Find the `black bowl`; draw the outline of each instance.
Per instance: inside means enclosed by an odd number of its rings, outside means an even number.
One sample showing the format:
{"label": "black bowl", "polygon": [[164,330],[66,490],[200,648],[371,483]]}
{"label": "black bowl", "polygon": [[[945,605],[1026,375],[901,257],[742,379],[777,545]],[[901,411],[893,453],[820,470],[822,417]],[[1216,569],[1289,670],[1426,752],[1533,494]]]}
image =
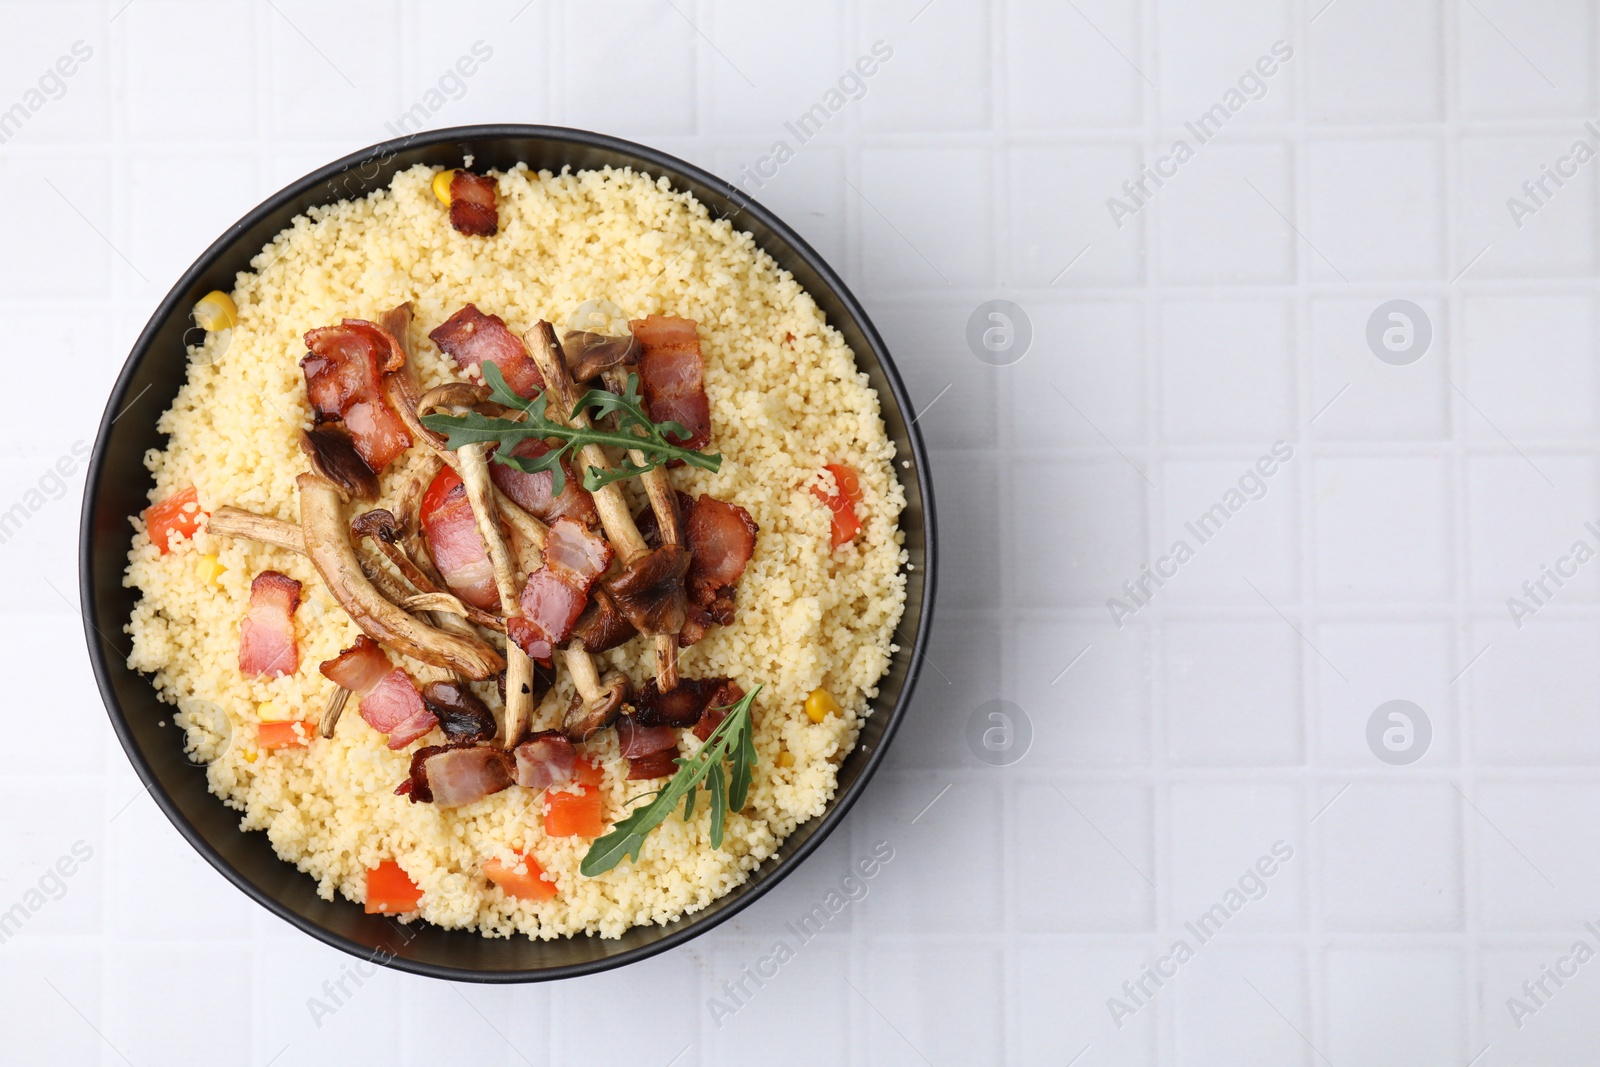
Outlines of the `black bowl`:
{"label": "black bowl", "polygon": [[[874,773],[909,704],[928,633],[934,596],[934,511],[927,461],[920,435],[907,416],[912,407],[884,345],[861,306],[820,256],[785,224],[733,186],[670,155],[615,138],[563,128],[507,124],[438,130],[374,146],[313,172],[269,198],[209,247],[165,297],[138,339],[110,396],[90,463],[81,520],[80,551],[81,601],[90,656],[113,727],[148,791],[179,831],[213,866],[256,901],[309,934],[354,955],[430,977],[491,982],[525,982],[576,976],[640,960],[704,933],[752,903],[804,860],[843,819]],[[171,403],[186,375],[185,336],[193,303],[210,289],[232,290],[234,278],[269,239],[310,208],[385,187],[395,172],[417,164],[460,166],[468,153],[477,168],[505,169],[521,161],[536,169],[632,166],[691,192],[716,216],[730,218],[802,284],[849,343],[880,397],[889,435],[908,466],[898,470],[908,501],[901,521],[912,566],[900,646],[857,745],[840,768],[838,791],[824,815],[799,827],[747,882],[700,912],[663,926],[632,929],[619,940],[579,937],[549,942],[485,938],[474,932],[444,930],[422,922],[403,927],[344,900],[319,900],[312,879],[275,856],[264,833],[239,831],[237,814],[208,792],[204,775],[183,755],[178,732],[157,726],[171,711],[157,701],[149,679],[127,668],[123,654],[103,635],[120,633],[134,606],[135,592],[121,584],[133,533],[128,518],[146,506],[150,480],[141,460],[146,450],[164,445],[154,417]]]}

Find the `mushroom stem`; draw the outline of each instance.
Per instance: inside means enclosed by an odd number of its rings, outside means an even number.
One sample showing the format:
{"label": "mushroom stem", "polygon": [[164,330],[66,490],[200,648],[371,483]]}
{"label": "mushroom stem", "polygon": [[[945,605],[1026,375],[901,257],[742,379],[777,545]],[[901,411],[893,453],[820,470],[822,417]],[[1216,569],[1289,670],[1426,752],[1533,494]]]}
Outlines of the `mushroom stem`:
{"label": "mushroom stem", "polygon": [[[589,421],[585,413],[574,412],[578,399],[577,390],[568,371],[552,325],[547,321],[542,321],[524,336],[525,345],[562,410],[554,412],[546,404],[546,417],[586,427]],[[608,538],[625,568],[650,551],[639,532],[619,482],[612,482],[591,493]],[[655,636],[657,686],[665,693],[678,685],[677,634],[659,634]],[[646,483],[647,491],[665,532],[670,529],[674,537],[669,543],[677,543],[678,531],[675,496],[669,481],[662,480],[657,484]],[[580,459],[584,468],[609,469],[609,461],[600,445],[590,444],[581,449]],[[643,465],[644,458],[636,452],[634,462]],[[660,514],[663,506],[667,513],[666,519]]]}
{"label": "mushroom stem", "polygon": [[[668,470],[658,466],[645,471],[641,476],[664,543],[682,545],[684,541],[677,504],[677,498]],[[672,691],[678,685],[678,634],[656,634],[655,639],[657,688],[662,692]],[[619,366],[604,370],[602,377],[609,389],[620,394],[626,390],[627,372]],[[629,449],[629,457],[636,466],[645,467],[647,460],[642,450]]]}
{"label": "mushroom stem", "polygon": [[306,548],[301,528],[295,524],[229,506],[218,507],[210,516],[206,527],[207,533],[258,541],[304,555]]}
{"label": "mushroom stem", "polygon": [[[519,613],[518,590],[510,554],[504,538],[486,456],[489,444],[465,446],[458,451],[463,482],[481,536],[488,551],[503,612],[507,618]],[[533,709],[533,662],[516,642],[508,640],[506,648],[506,688],[503,744],[509,749],[518,742],[530,723]]]}
{"label": "mushroom stem", "polygon": [[318,730],[320,736],[326,739],[333,736],[337,722],[348,699],[351,695],[351,691],[341,686],[336,686],[330,694],[320,718]]}
{"label": "mushroom stem", "polygon": [[430,611],[436,624],[459,633],[471,633],[470,629],[452,625],[439,617],[442,612],[461,617],[476,625],[503,633],[505,629],[505,621],[474,606],[467,605],[443,589],[409,557],[400,543],[404,532],[392,514],[380,508],[364,513],[351,523],[351,534],[358,539],[372,539],[379,551],[422,596],[437,596],[443,599],[424,605],[419,604],[420,597],[406,593],[398,598],[390,594],[389,598],[407,611]]}
{"label": "mushroom stem", "polygon": [[385,597],[365,574],[350,538],[343,511],[343,498],[336,485],[319,475],[307,473],[298,476],[302,533],[308,555],[328,589],[353,620],[371,639],[423,662],[453,670],[477,681],[491,676],[504,668],[504,661],[494,649],[480,640],[449,632],[419,621]]}
{"label": "mushroom stem", "polygon": [[[589,421],[585,413],[572,414],[579,395],[569,374],[552,325],[547,321],[543,321],[524,335],[525,344],[560,409],[546,405],[546,416],[553,421],[588,428]],[[593,491],[592,495],[608,539],[625,566],[647,553],[648,549],[634,522],[620,484],[614,482]],[[581,449],[579,458],[584,470],[591,466],[607,471],[611,465],[600,445],[590,444]]]}
{"label": "mushroom stem", "polygon": [[[209,533],[258,541],[302,555],[308,555],[302,530],[298,525],[229,506],[222,506],[212,513],[206,529]],[[413,595],[412,590],[403,585],[373,560],[357,555],[362,572],[390,602],[397,604]]]}
{"label": "mushroom stem", "polygon": [[[445,439],[422,425],[420,415],[443,406],[471,406],[484,400],[486,396],[479,387],[463,382],[452,382],[432,389],[413,402],[401,402],[406,399],[396,393],[390,397],[396,401],[397,412],[414,438],[431,449],[441,461],[459,474],[463,472],[459,454],[445,447]],[[549,528],[495,487],[493,493],[501,514],[516,533],[537,548],[542,550]]]}

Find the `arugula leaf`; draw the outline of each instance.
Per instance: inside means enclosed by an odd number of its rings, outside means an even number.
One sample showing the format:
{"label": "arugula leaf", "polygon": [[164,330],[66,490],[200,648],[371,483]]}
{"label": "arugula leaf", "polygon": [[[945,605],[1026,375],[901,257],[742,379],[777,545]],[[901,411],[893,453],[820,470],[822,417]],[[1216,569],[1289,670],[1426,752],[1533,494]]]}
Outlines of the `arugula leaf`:
{"label": "arugula leaf", "polygon": [[[730,803],[735,813],[743,808],[757,755],[754,748],[751,715],[752,703],[762,687],[757,685],[730,709],[702,747],[690,759],[677,758],[678,770],[668,784],[647,804],[636,808],[592,844],[580,866],[580,873],[591,878],[615,867],[624,858],[638,859],[646,836],[683,802],[685,820],[693,814],[696,791],[706,781],[711,807],[711,844],[720,849],[724,836],[726,818]],[[722,764],[731,759],[734,788],[729,790]]]}
{"label": "arugula leaf", "polygon": [[[497,365],[485,360],[479,367],[494,402],[527,415],[523,421],[468,412],[460,415],[433,413],[420,418],[424,427],[447,435],[446,447],[453,450],[467,445],[491,442],[498,444],[492,459],[524,473],[552,472],[552,494],[559,497],[566,484],[562,461],[586,445],[597,444],[641,452],[646,461],[641,466],[625,455],[622,462],[610,471],[589,465],[581,481],[588,491],[653,470],[674,459],[713,473],[720,468],[721,454],[705,453],[673,444],[668,435],[683,439],[689,435],[682,425],[674,421],[653,423],[644,410],[636,373],[629,375],[623,394],[593,388],[580,397],[570,416],[574,418],[587,410],[593,419],[616,415],[615,431],[561,424],[547,417],[548,394],[543,391],[529,401],[511,391]],[[530,458],[510,455],[515,446],[530,438],[557,442],[545,455]]]}

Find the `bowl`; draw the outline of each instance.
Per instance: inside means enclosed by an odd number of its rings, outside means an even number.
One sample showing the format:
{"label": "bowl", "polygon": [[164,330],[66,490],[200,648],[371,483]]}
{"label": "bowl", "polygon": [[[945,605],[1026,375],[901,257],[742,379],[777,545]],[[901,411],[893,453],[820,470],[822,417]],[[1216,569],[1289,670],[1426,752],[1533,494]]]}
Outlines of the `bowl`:
{"label": "bowl", "polygon": [[[264,907],[317,939],[368,961],[435,978],[487,982],[527,982],[571,977],[625,965],[681,944],[727,920],[775,886],[823,842],[861,796],[907,711],[926,644],[934,598],[935,536],[933,502],[924,445],[910,417],[911,404],[886,348],[861,305],[822,258],[775,215],[726,182],[667,154],[613,137],[558,127],[498,124],[436,130],[378,144],[311,172],[261,203],[208,248],[166,295],[138,338],[109,397],[89,466],[80,529],[80,593],[90,660],[115,733],[152,798],[190,844],[232,883]],[[521,161],[533,169],[629,167],[667,178],[675,188],[693,193],[717,217],[729,217],[801,283],[850,345],[879,395],[888,435],[895,442],[908,504],[901,518],[909,560],[906,611],[895,654],[856,746],[840,767],[837,792],[823,815],[801,826],[743,884],[704,909],[664,925],[633,928],[619,939],[578,936],[549,941],[486,938],[477,933],[366,915],[360,904],[319,899],[313,879],[277,857],[263,832],[241,832],[238,814],[208,792],[205,773],[182,752],[181,731],[158,725],[172,714],[146,677],[128,668],[124,651],[106,635],[122,635],[137,595],[122,582],[133,532],[128,518],[146,507],[151,479],[141,460],[147,449],[163,447],[155,416],[170,405],[186,376],[190,308],[213,288],[228,291],[266,242],[307,209],[384,188],[396,172],[415,165],[460,166],[469,154],[476,168],[506,169]]]}

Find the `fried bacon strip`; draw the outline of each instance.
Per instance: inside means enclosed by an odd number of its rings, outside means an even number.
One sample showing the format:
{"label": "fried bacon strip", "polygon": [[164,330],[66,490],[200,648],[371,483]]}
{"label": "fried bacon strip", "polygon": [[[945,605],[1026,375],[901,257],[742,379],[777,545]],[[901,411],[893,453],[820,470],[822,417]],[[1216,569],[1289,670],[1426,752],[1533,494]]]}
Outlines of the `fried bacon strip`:
{"label": "fried bacon strip", "polygon": [[519,613],[508,617],[507,634],[528,655],[544,660],[552,659],[554,648],[566,642],[585,607],[591,589],[612,561],[612,548],[602,537],[570,519],[562,518],[552,526],[546,541],[542,566],[528,577],[518,602]]}
{"label": "fried bacon strip", "polygon": [[679,643],[686,647],[698,642],[713,623],[725,625],[733,620],[735,588],[753,555],[758,527],[748,512],[742,507],[702,494],[688,510],[687,539],[692,558],[687,581],[688,608],[686,621],[680,633]]}
{"label": "fried bacon strip", "polygon": [[294,630],[293,615],[300,603],[302,587],[300,582],[274,570],[265,570],[252,580],[248,612],[242,621],[239,660],[241,672],[250,677],[276,677],[295,674],[299,666],[299,653]]}
{"label": "fried bacon strip", "polygon": [[317,424],[340,420],[351,435],[356,452],[373,472],[381,471],[412,442],[402,421],[389,404],[383,378],[405,366],[405,351],[388,331],[369,321],[346,318],[341,324],[311,330],[303,337],[310,353],[300,361]]}
{"label": "fried bacon strip", "polygon": [[427,707],[411,678],[402,669],[394,667],[380,646],[365,635],[360,635],[351,647],[342,651],[333,659],[321,663],[319,669],[324,676],[359,697],[359,715],[373,728],[389,736],[388,748],[399,749],[431,730],[438,720]]}
{"label": "fried bacon strip", "polygon": [[670,434],[668,440],[685,447],[699,449],[709,443],[711,431],[709,401],[704,386],[704,364],[695,321],[678,317],[650,316],[645,319],[629,321],[630,330],[644,348],[639,364],[643,395],[650,418],[656,422],[677,421],[689,433],[686,438]]}
{"label": "fried bacon strip", "polygon": [[482,312],[470,302],[429,333],[429,338],[464,370],[486,361],[495,363],[511,389],[520,396],[530,397],[545,384],[540,369],[530,357],[523,343],[498,316]]}
{"label": "fried bacon strip", "polygon": [[[592,527],[599,524],[599,517],[591,494],[583,488],[581,479],[575,476],[571,464],[564,459],[561,465],[566,478],[561,495],[553,495],[554,474],[550,470],[527,474],[500,462],[491,464],[490,473],[495,486],[530,514],[548,524],[565,517]],[[519,443],[511,451],[511,456],[533,458],[546,454],[553,447],[545,441],[529,439]]]}
{"label": "fried bacon strip", "polygon": [[462,478],[448,467],[441,467],[423,497],[420,510],[420,521],[430,557],[450,590],[475,607],[492,611],[501,607],[491,558],[482,537]]}
{"label": "fried bacon strip", "polygon": [[490,177],[475,174],[464,169],[457,169],[452,176],[450,184],[450,218],[452,226],[460,233],[471,236],[494,236],[498,231],[498,213],[496,199],[496,182]]}
{"label": "fried bacon strip", "polygon": [[413,753],[407,779],[395,792],[406,796],[412,802],[434,803],[440,809],[470,804],[505,789],[514,783],[513,770],[514,764],[510,753],[497,747],[467,742],[422,748]]}
{"label": "fried bacon strip", "polygon": [[517,784],[530,789],[544,789],[571,781],[576,775],[577,753],[573,743],[559,731],[549,730],[537,733],[518,745],[514,751],[516,769],[515,774]]}

